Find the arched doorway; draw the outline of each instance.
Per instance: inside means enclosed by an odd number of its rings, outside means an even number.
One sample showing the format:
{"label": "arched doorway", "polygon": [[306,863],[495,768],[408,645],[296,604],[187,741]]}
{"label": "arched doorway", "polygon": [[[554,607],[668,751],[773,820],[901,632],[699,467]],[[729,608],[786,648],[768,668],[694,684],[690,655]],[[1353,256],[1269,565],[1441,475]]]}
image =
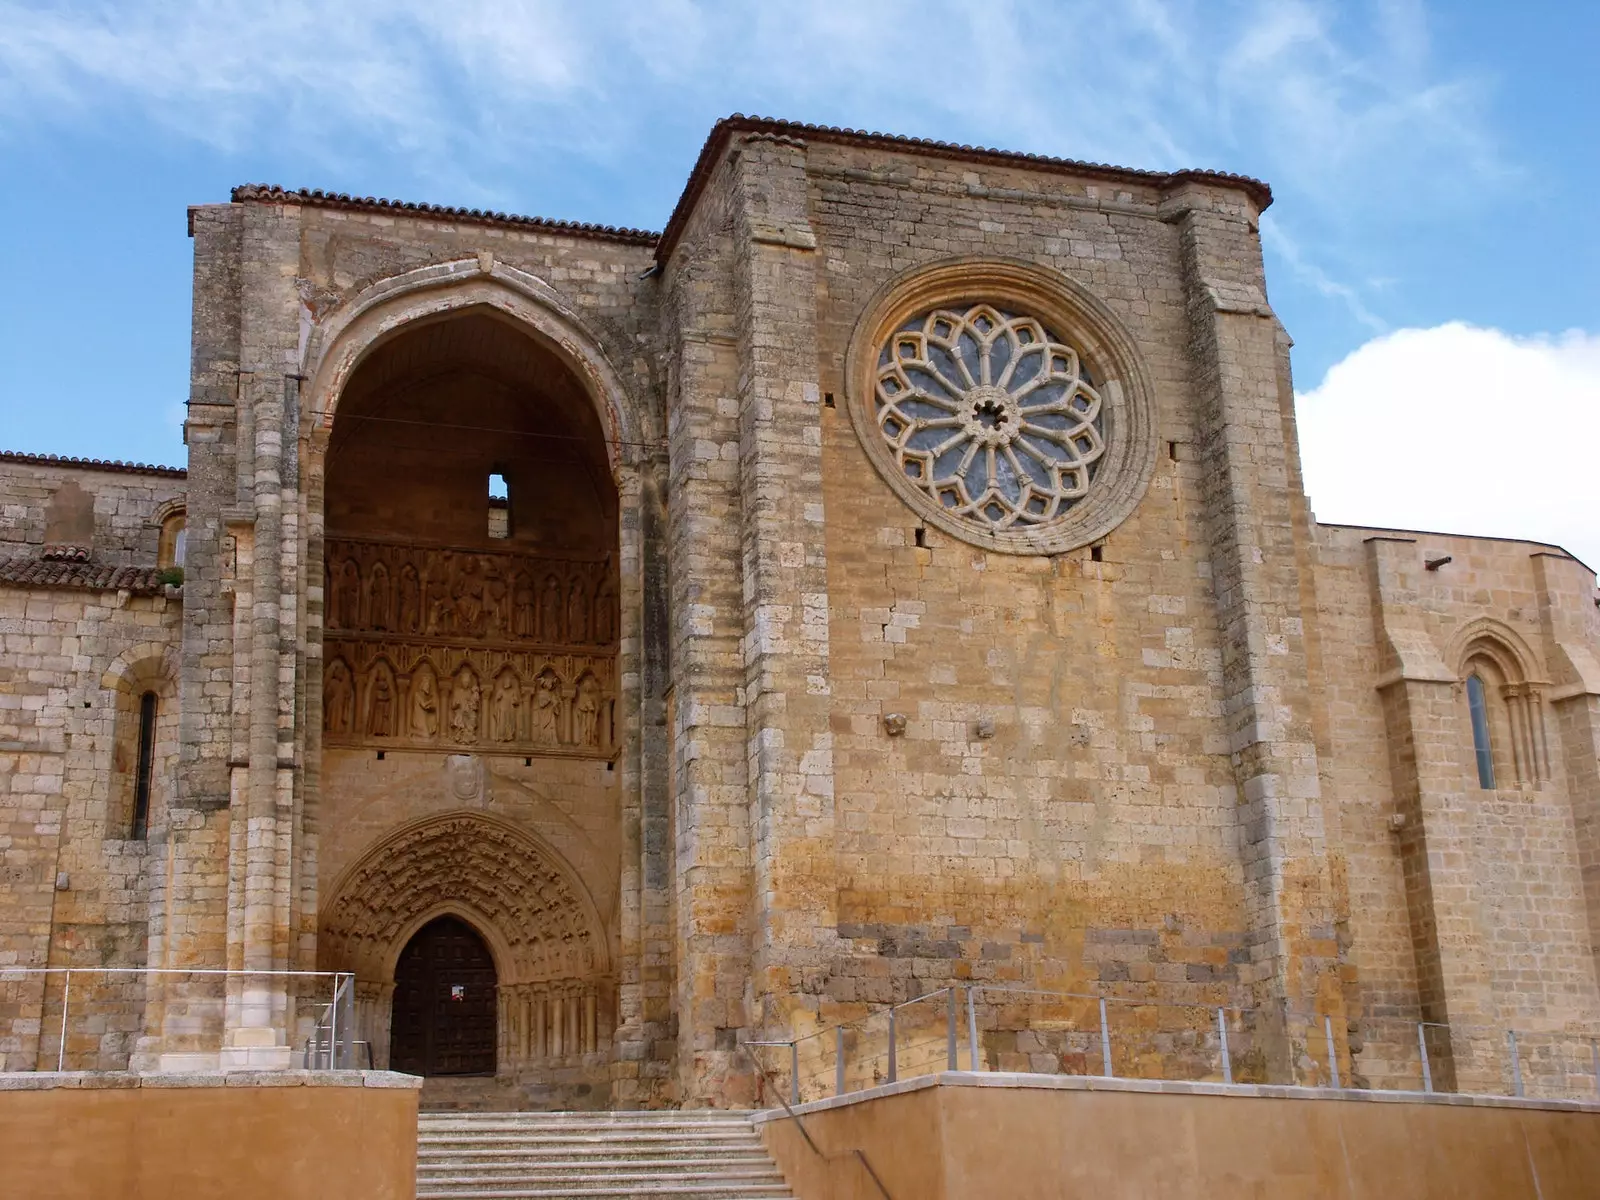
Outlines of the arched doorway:
{"label": "arched doorway", "polygon": [[466,921],[446,914],[427,923],[411,938],[396,964],[391,1031],[390,1063],[393,1070],[424,1076],[493,1074],[496,1068],[497,1024],[497,974],[494,961],[482,937]]}

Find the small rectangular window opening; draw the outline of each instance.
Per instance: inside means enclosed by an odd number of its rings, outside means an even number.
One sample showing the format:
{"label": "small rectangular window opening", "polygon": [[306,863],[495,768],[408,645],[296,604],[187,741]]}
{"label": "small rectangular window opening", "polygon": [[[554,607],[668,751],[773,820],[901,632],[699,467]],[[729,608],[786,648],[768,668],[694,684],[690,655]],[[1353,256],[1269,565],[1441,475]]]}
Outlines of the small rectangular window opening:
{"label": "small rectangular window opening", "polygon": [[836,407],[833,393],[825,393],[824,400],[824,404],[826,408],[832,409]]}
{"label": "small rectangular window opening", "polygon": [[135,841],[147,838],[153,770],[154,748],[158,701],[155,692],[145,692],[141,699],[140,710],[137,772],[135,780],[135,795],[130,834]]}
{"label": "small rectangular window opening", "polygon": [[925,527],[919,527],[915,529],[914,536],[916,548],[926,548],[926,532]]}
{"label": "small rectangular window opening", "polygon": [[510,513],[509,486],[503,473],[496,471],[489,474],[488,481],[488,536],[493,539],[505,539],[510,537]]}
{"label": "small rectangular window opening", "polygon": [[1091,546],[1091,557],[1092,561],[1097,562],[1103,561],[1103,547],[1098,544]]}

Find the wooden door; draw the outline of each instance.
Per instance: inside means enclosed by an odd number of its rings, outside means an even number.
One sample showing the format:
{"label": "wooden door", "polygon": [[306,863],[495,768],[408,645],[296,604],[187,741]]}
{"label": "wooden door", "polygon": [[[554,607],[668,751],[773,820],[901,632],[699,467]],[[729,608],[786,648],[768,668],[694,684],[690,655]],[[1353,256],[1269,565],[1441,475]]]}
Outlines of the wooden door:
{"label": "wooden door", "polygon": [[390,1057],[391,1069],[424,1076],[443,1075],[493,1074],[496,1068],[496,970],[483,939],[465,921],[446,915],[421,928],[402,953],[396,968]]}

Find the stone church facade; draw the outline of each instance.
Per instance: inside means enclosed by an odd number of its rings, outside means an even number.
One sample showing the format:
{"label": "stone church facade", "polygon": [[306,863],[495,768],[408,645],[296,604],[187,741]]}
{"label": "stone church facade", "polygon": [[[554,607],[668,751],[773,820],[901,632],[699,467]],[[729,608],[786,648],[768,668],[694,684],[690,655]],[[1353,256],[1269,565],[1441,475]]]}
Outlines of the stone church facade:
{"label": "stone church facade", "polygon": [[[1205,172],[1151,173],[738,117],[717,124],[662,235],[251,185],[190,213],[196,267],[187,469],[0,455],[0,966],[354,971],[360,1030],[378,1062],[430,1073],[496,1072],[532,1104],[744,1104],[753,1086],[738,1040],[805,1033],[960,979],[1253,1011],[1282,1030],[1258,1066],[1264,1078],[1308,1081],[1309,1040],[1332,1015],[1344,1068],[1378,1086],[1415,1068],[1416,1046],[1380,1032],[1385,1017],[1557,1031],[1600,1028],[1600,622],[1594,573],[1553,545],[1315,524],[1300,482],[1287,336],[1267,302],[1256,221],[1271,193],[1253,180]],[[283,1066],[297,1059],[311,1008],[284,977],[128,976],[74,981],[97,1015],[68,1038],[69,1064],[154,1069]],[[11,1070],[54,1063],[62,977],[0,975],[0,1056]],[[446,1045],[429,990],[445,964],[467,980],[474,1036]]]}

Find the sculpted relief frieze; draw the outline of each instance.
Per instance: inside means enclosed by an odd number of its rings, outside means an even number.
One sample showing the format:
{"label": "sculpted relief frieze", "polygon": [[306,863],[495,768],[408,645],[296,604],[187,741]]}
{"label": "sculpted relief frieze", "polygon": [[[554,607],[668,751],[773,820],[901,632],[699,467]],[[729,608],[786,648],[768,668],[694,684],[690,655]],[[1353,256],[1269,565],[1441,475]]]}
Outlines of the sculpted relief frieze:
{"label": "sculpted relief frieze", "polygon": [[458,752],[465,748],[491,752],[608,757],[614,752],[618,615],[616,588],[610,564],[540,558],[509,553],[465,551],[332,539],[327,544],[323,711],[324,743]]}

